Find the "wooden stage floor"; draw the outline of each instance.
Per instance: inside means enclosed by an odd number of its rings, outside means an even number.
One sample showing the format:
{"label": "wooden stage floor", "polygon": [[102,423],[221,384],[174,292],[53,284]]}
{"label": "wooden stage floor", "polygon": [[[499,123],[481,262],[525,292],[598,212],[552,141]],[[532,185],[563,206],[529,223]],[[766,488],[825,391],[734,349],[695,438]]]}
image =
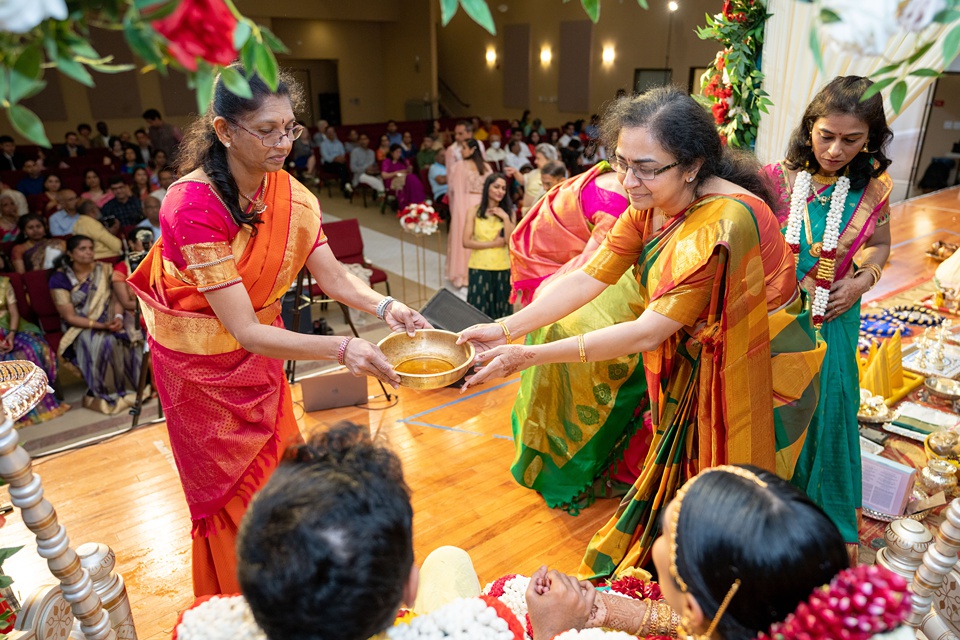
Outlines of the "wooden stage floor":
{"label": "wooden stage floor", "polygon": [[[416,559],[419,563],[437,545],[457,545],[469,551],[483,583],[510,572],[529,573],[544,563],[570,573],[575,571],[588,540],[616,508],[615,500],[601,500],[575,517],[547,508],[538,495],[515,484],[508,470],[513,456],[510,414],[518,383],[517,377],[461,397],[456,389],[422,392],[400,389],[397,405],[375,412],[355,408],[303,414],[300,423],[304,433],[347,418],[384,433],[403,460],[406,478],[413,492]],[[74,546],[88,541],[108,543],[117,554],[119,572],[126,578],[140,640],[168,637],[179,611],[192,602],[189,522],[164,425],[147,426],[113,440],[37,461],[36,468]],[[881,283],[866,296],[868,301],[930,278],[937,264],[922,254],[934,240],[960,242],[960,188],[954,188],[897,205],[892,216],[894,251]],[[23,597],[37,586],[52,579],[29,532],[15,513],[0,532],[0,546],[26,545],[4,564],[3,570],[15,579],[14,587]],[[371,383],[371,394],[380,390]]]}

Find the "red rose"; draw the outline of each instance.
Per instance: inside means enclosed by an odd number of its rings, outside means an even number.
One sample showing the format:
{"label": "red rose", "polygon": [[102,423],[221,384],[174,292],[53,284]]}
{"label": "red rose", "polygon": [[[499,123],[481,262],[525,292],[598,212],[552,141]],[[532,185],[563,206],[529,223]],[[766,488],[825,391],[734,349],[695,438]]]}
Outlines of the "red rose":
{"label": "red rose", "polygon": [[716,124],[724,124],[729,108],[725,100],[712,105],[712,110]]}
{"label": "red rose", "polygon": [[168,40],[170,53],[187,70],[196,71],[198,57],[212,64],[219,65],[229,65],[236,57],[237,53],[233,44],[233,34],[238,22],[227,6],[220,0],[183,0],[171,15],[153,23],[154,29]]}
{"label": "red rose", "polygon": [[9,604],[6,599],[0,597],[0,615],[7,612],[10,612],[9,618],[7,618],[6,622],[0,630],[0,634],[9,634],[14,628],[16,621],[16,613]]}
{"label": "red rose", "polygon": [[722,13],[725,17],[729,19],[732,8],[732,4],[731,0],[724,0],[722,9]]}

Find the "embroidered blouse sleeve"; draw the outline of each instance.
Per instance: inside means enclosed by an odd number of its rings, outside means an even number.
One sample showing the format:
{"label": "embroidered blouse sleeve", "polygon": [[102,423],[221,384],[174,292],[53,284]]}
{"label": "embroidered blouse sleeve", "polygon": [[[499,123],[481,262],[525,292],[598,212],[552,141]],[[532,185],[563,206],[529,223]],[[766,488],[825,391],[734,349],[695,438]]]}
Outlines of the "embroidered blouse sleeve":
{"label": "embroidered blouse sleeve", "polygon": [[186,183],[179,185],[182,190],[168,207],[161,208],[161,224],[164,247],[164,257],[172,262],[185,282],[196,286],[199,292],[218,290],[241,282],[231,244],[239,228],[208,185],[196,183]]}
{"label": "embroidered blouse sleeve", "polygon": [[593,256],[582,269],[589,275],[609,285],[615,284],[626,271],[637,262],[643,248],[643,237],[647,211],[640,211],[630,208],[619,217]]}
{"label": "embroidered blouse sleeve", "polygon": [[883,226],[889,223],[891,212],[890,210],[889,199],[885,199],[879,208],[876,225],[878,227]]}

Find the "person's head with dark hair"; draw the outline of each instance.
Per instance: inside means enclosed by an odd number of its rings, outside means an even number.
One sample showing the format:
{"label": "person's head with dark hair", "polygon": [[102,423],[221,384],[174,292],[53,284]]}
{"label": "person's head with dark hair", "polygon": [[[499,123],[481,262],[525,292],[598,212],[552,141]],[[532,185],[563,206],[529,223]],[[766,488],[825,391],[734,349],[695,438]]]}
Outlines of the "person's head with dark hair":
{"label": "person's head with dark hair", "polygon": [[786,155],[786,165],[793,170],[807,170],[830,176],[843,173],[850,178],[850,188],[855,190],[864,188],[872,178],[879,177],[892,163],[886,154],[888,144],[893,137],[885,116],[882,94],[877,93],[865,101],[860,99],[873,83],[869,78],[854,76],[838,76],[826,85],[813,99],[807,107],[799,124],[791,136]]}
{"label": "person's head with dark hair", "polygon": [[100,219],[101,213],[97,204],[91,200],[87,199],[81,199],[77,206],[77,212],[81,215],[85,215],[96,219]]}
{"label": "person's head with dark hair", "polygon": [[418,573],[414,563],[410,493],[404,480],[399,457],[382,444],[371,439],[366,427],[342,421],[325,432],[314,434],[307,443],[291,448],[271,478],[253,499],[243,519],[237,538],[238,577],[240,586],[258,624],[271,640],[314,640],[318,638],[336,638],[340,640],[366,640],[389,627],[402,603],[412,604],[416,594]]}
{"label": "person's head with dark hair", "polygon": [[125,203],[132,195],[131,189],[122,175],[113,175],[108,181],[109,190],[114,194],[114,198],[121,203]]}
{"label": "person's head with dark hair", "polygon": [[397,124],[395,120],[388,120],[386,124],[387,130],[389,134],[394,134],[397,130]]}
{"label": "person's head with dark hair", "polygon": [[397,162],[401,161],[403,147],[398,143],[394,143],[390,145],[388,152],[388,156],[392,161]]}
{"label": "person's head with dark hair", "polygon": [[634,207],[638,209],[659,208],[669,215],[677,214],[702,195],[702,187],[709,179],[716,177],[729,181],[770,203],[774,201],[770,186],[759,174],[761,166],[751,154],[734,152],[723,145],[711,115],[687,93],[673,86],[651,88],[636,97],[626,97],[612,103],[604,115],[601,127],[601,138],[607,149],[612,151],[611,162]]}
{"label": "person's head with dark hair", "polygon": [[131,166],[141,163],[141,158],[137,150],[130,146],[125,146],[123,158],[126,165]]}
{"label": "person's head with dark hair", "polygon": [[81,123],[77,125],[77,131],[79,135],[86,138],[90,136],[92,132],[92,129],[90,125],[86,123]]}
{"label": "person's head with dark hair", "polygon": [[563,163],[557,160],[550,160],[540,167],[542,185],[545,192],[566,179],[567,172],[566,167]]}
{"label": "person's head with dark hair", "polygon": [[[256,72],[248,80],[251,92],[251,98],[242,98],[231,92],[225,85],[221,74],[215,82],[212,101],[203,117],[196,120],[186,133],[181,143],[178,162],[181,176],[201,168],[219,194],[237,225],[252,225],[254,235],[261,218],[255,207],[248,212],[240,207],[241,192],[227,159],[246,173],[254,175],[281,170],[296,138],[302,134],[304,127],[297,123],[294,113],[302,104],[302,91],[294,79],[286,72],[281,72],[277,89],[273,92]],[[238,62],[229,67],[247,77],[246,71]],[[245,186],[246,193],[255,193],[259,185]]]}
{"label": "person's head with dark hair", "polygon": [[461,143],[466,140],[473,138],[473,124],[468,120],[459,120],[454,127],[454,139],[455,143]]}
{"label": "person's head with dark hair", "polygon": [[159,187],[163,189],[168,189],[177,179],[176,173],[170,166],[165,166],[159,170],[157,174]]}
{"label": "person's head with dark hair", "polygon": [[45,177],[43,184],[43,188],[46,193],[55,194],[59,192],[62,186],[62,182],[58,175],[50,174]]}
{"label": "person's head with dark hair", "polygon": [[88,190],[102,190],[102,182],[98,172],[94,169],[87,169],[84,173],[84,184]]}
{"label": "person's head with dark hair", "polygon": [[479,143],[475,138],[468,138],[462,142],[462,156],[465,161],[473,162],[478,172],[481,176],[485,171],[485,165]]}
{"label": "person's head with dark hair", "polygon": [[73,131],[68,131],[64,136],[65,144],[69,146],[77,146],[79,142],[79,138],[77,133]]}
{"label": "person's head with dark hair", "polygon": [[477,212],[477,217],[486,218],[490,208],[498,207],[512,217],[513,211],[513,203],[509,195],[506,176],[498,172],[494,172],[486,177],[483,185],[481,199]]}
{"label": "person's head with dark hair", "polygon": [[94,255],[94,242],[90,237],[83,235],[72,235],[66,242],[66,248],[65,252],[56,258],[53,264],[53,268],[57,270],[62,270],[66,267],[72,268],[78,264],[86,266],[92,265],[95,260]]}
{"label": "person's head with dark hair", "polygon": [[11,136],[7,135],[0,135],[0,151],[6,154],[11,156],[15,153],[16,147],[15,141]]}
{"label": "person's head with dark hair", "polygon": [[130,252],[135,253],[141,253],[149,250],[155,240],[153,232],[151,229],[143,227],[136,227],[127,231],[126,235],[127,245]]}
{"label": "person's head with dark hair", "polygon": [[147,121],[148,125],[155,126],[162,124],[162,115],[156,108],[151,108],[144,111],[142,115],[142,118]]}
{"label": "person's head with dark hair", "polygon": [[150,163],[154,171],[159,171],[168,166],[168,158],[165,151],[158,149],[154,151],[154,152],[151,158]]}
{"label": "person's head with dark hair", "polygon": [[101,136],[109,136],[108,125],[103,121],[97,121],[95,125],[98,132]]}
{"label": "person's head with dark hair", "polygon": [[[664,599],[694,627],[686,632],[703,633],[715,622],[716,636],[727,640],[750,640],[784,619],[817,588],[830,582],[838,572],[850,567],[844,540],[835,525],[808,497],[771,472],[748,466],[725,466],[707,469],[687,482],[663,513],[663,533],[654,545],[652,553]],[[725,599],[728,607],[717,616]]]}
{"label": "person's head with dark hair", "polygon": [[16,239],[16,244],[21,244],[28,241],[35,242],[50,237],[45,217],[35,213],[31,213],[19,218],[18,222],[19,234]]}
{"label": "person's head with dark hair", "polygon": [[541,135],[538,130],[532,130],[528,138],[527,142],[535,147],[541,143]]}

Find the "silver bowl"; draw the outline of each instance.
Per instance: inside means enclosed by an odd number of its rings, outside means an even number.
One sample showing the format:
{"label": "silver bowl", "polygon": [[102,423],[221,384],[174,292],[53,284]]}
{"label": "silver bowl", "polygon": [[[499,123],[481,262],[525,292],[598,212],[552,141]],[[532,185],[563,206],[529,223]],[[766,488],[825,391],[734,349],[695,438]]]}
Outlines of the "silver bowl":
{"label": "silver bowl", "polygon": [[462,377],[473,362],[475,355],[475,349],[471,343],[456,344],[458,334],[446,331],[433,329],[417,330],[413,338],[402,332],[391,334],[379,342],[378,346],[399,376],[401,386],[424,390],[442,388],[454,383]]}
{"label": "silver bowl", "polygon": [[960,382],[948,378],[938,377],[927,377],[924,381],[924,385],[931,395],[947,400],[954,401],[960,399]]}

